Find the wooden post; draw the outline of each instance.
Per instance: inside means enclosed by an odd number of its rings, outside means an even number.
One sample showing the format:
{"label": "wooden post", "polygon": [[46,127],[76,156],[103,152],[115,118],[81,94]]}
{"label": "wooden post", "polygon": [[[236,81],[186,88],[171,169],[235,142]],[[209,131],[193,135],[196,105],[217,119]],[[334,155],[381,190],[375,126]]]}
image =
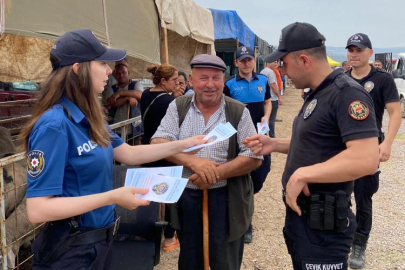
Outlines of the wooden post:
{"label": "wooden post", "polygon": [[203,221],[203,254],[204,266],[204,270],[209,270],[209,227],[208,206],[208,190],[206,189],[204,190],[203,191],[203,205],[202,209]]}
{"label": "wooden post", "polygon": [[169,64],[168,46],[167,29],[162,27],[161,26],[160,37],[160,53],[161,63],[164,64]]}

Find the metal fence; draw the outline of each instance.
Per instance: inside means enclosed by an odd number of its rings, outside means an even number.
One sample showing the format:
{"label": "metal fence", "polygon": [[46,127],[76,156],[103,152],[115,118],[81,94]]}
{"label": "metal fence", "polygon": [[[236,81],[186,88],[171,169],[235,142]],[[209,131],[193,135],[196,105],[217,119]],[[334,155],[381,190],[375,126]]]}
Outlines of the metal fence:
{"label": "metal fence", "polygon": [[[26,212],[25,193],[27,185],[26,176],[26,157],[25,153],[19,153],[0,160],[0,217],[0,223],[1,269],[4,270],[16,269],[23,270],[31,269],[32,255],[30,249],[31,243],[42,228],[43,224],[31,224],[28,220]],[[123,140],[133,145],[138,143],[140,134],[128,132],[129,129],[133,129],[135,124],[141,121],[141,116],[114,124],[109,127],[120,134]],[[128,134],[133,134],[129,138]]]}

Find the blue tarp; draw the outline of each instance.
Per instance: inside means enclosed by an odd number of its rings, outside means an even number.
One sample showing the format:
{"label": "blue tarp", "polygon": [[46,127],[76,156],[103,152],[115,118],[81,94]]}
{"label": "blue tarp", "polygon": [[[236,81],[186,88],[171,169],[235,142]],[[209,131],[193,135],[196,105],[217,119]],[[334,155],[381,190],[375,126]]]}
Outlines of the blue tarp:
{"label": "blue tarp", "polygon": [[256,36],[253,32],[243,21],[238,15],[236,11],[228,10],[222,10],[210,9],[213,17],[214,25],[214,34],[215,40],[232,39],[238,39],[240,43],[253,49],[255,45],[255,40]]}

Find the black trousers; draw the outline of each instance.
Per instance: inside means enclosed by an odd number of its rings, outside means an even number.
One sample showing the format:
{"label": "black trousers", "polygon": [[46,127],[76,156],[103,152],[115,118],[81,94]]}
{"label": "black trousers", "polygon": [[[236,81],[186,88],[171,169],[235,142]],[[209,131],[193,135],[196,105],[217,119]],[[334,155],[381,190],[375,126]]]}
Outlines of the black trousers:
{"label": "black trousers", "polygon": [[378,191],[379,185],[379,177],[380,171],[372,175],[365,176],[356,180],[354,184],[354,191],[356,206],[356,221],[358,226],[356,232],[364,235],[368,237],[370,233],[372,226],[372,196]]}
{"label": "black trousers", "polygon": [[112,245],[113,241],[112,239],[108,240],[105,240],[90,244],[77,246],[73,248],[59,257],[56,261],[51,264],[42,264],[36,261],[35,255],[33,261],[33,270],[106,270],[110,269],[111,262],[112,256]]}
{"label": "black trousers", "polygon": [[349,208],[349,225],[347,231],[343,233],[330,230],[314,230],[309,227],[308,217],[305,215],[299,216],[289,208],[286,212],[285,225],[283,231],[286,242],[287,248],[292,260],[294,270],[323,269],[334,269],[345,270],[348,268],[347,261],[348,256],[353,239],[356,226],[354,215]]}
{"label": "black trousers", "polygon": [[277,100],[275,101],[271,101],[272,105],[271,116],[270,114],[269,125],[269,130],[270,128],[269,134],[271,138],[275,138],[275,122],[277,114],[277,113],[279,106],[279,101]]}
{"label": "black trousers", "polygon": [[[228,226],[228,191],[226,187],[208,190],[209,218],[209,257],[211,270],[239,270],[242,262],[244,246],[244,240],[243,236],[239,239],[233,242],[228,242],[229,229]],[[180,252],[178,264],[178,269],[183,270],[203,270],[203,236],[202,213],[202,191],[186,188],[177,204],[179,212],[179,217],[182,229],[177,231],[180,243]]]}

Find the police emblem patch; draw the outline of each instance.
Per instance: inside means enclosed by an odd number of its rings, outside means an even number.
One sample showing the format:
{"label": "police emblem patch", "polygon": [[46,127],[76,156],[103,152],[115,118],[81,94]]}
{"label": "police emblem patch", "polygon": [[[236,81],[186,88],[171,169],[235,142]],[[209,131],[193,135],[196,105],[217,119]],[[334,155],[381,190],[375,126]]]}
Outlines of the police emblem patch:
{"label": "police emblem patch", "polygon": [[357,100],[350,103],[348,110],[349,114],[353,119],[358,120],[362,120],[366,119],[369,115],[369,109],[367,105],[362,101]]}
{"label": "police emblem patch", "polygon": [[44,154],[42,151],[37,150],[33,150],[28,153],[27,158],[27,171],[30,176],[34,178],[38,176],[43,172],[45,163]]}
{"label": "police emblem patch", "polygon": [[263,93],[263,86],[259,85],[258,84],[257,89],[261,95],[262,91]]}
{"label": "police emblem patch", "polygon": [[372,91],[374,87],[374,83],[371,81],[367,81],[364,85],[364,89],[368,92],[371,92]]}
{"label": "police emblem patch", "polygon": [[157,185],[154,185],[152,189],[157,195],[161,195],[165,193],[168,189],[169,187],[167,183],[164,182]]}
{"label": "police emblem patch", "polygon": [[304,119],[307,119],[312,113],[313,112],[317,105],[317,99],[315,99],[311,101],[307,106],[305,112],[303,116]]}

